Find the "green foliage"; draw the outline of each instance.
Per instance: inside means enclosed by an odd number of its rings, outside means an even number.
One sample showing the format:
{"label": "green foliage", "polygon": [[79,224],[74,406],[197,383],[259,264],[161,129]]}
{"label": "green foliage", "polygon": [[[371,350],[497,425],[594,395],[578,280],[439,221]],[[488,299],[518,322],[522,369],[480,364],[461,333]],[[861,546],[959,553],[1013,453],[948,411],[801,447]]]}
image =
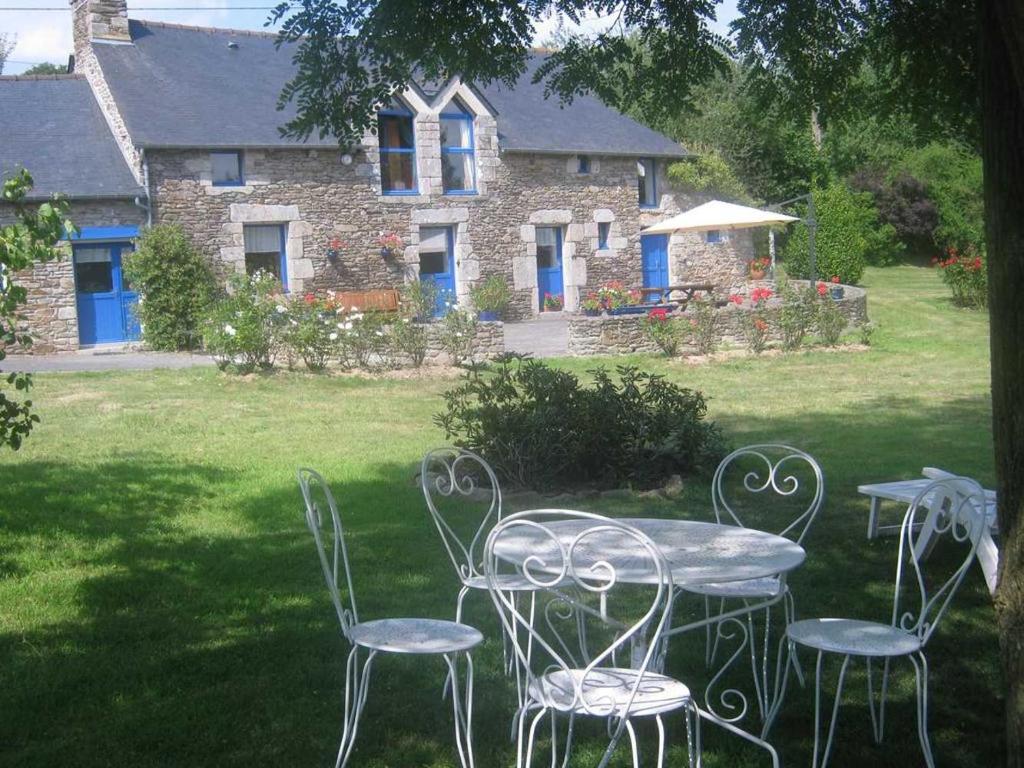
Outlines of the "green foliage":
{"label": "green foliage", "polygon": [[377,311],[353,312],[342,324],[343,332],[339,354],[340,364],[345,368],[359,368],[371,371],[397,367],[390,340],[389,327],[391,319],[385,313]]}
{"label": "green foliage", "polygon": [[482,282],[475,285],[470,289],[470,300],[478,312],[489,312],[502,313],[508,306],[511,300],[511,290],[506,279],[500,275],[492,275]]}
{"label": "green foliage", "polygon": [[36,75],[56,75],[67,74],[68,70],[66,65],[50,63],[41,63],[32,66],[22,74],[27,76]]}
{"label": "green foliage", "polygon": [[826,296],[818,300],[815,316],[816,329],[819,337],[826,346],[833,347],[837,345],[840,337],[847,324],[846,318],[839,309],[836,302]]}
{"label": "green foliage", "polygon": [[421,367],[426,355],[428,343],[427,328],[423,324],[411,322],[409,318],[405,318],[392,324],[391,329],[391,338],[396,349],[416,368]]}
{"label": "green foliage", "polygon": [[924,182],[929,197],[937,208],[939,222],[934,233],[935,243],[942,252],[951,247],[963,250],[973,248],[983,252],[985,245],[985,231],[981,157],[965,147],[949,143],[934,142],[907,155],[901,168]]}
{"label": "green foliage", "polygon": [[[57,198],[33,208],[26,204],[26,199],[33,186],[33,179],[27,171],[22,170],[3,183],[0,202],[13,207],[14,223],[0,227],[0,362],[6,358],[6,348],[16,344],[28,348],[32,342],[30,334],[18,331],[17,322],[18,309],[27,301],[27,290],[14,282],[15,273],[37,263],[57,258],[57,246],[65,232],[78,231],[67,217],[69,208],[65,200]],[[17,450],[40,418],[32,411],[32,400],[15,399],[0,389],[0,445]],[[17,392],[26,394],[33,384],[29,374],[13,372],[2,379]],[[0,49],[4,43],[0,37]]]}
{"label": "green foliage", "polygon": [[657,346],[665,356],[672,357],[676,355],[684,337],[682,322],[680,318],[669,317],[665,311],[652,310],[642,321],[642,328],[645,336]]}
{"label": "green foliage", "polygon": [[287,310],[284,297],[280,295],[280,283],[270,273],[258,272],[254,276],[234,274],[228,281],[228,292],[205,310],[201,322],[205,348],[213,355],[222,369],[234,369],[243,373],[271,369],[282,340],[284,328],[287,322]]}
{"label": "green foliage", "polygon": [[585,386],[571,373],[554,369],[540,361],[505,359],[493,373],[471,370],[461,385],[445,393],[446,410],[434,418],[451,440],[484,456],[507,482],[539,490],[583,484],[603,486],[652,485],[674,474],[688,475],[713,468],[724,452],[719,428],[705,420],[707,406],[701,393],[679,387],[660,376],[644,373],[629,365],[617,368],[618,382],[603,369],[592,370],[593,386]]}
{"label": "green foliage", "polygon": [[809,285],[802,289],[781,279],[776,287],[783,304],[779,310],[778,321],[782,337],[782,348],[787,351],[793,351],[801,346],[806,335],[814,324],[818,295],[814,287]]}
{"label": "green foliage", "polygon": [[[309,370],[317,372],[323,371],[329,362],[337,356],[344,323],[339,321],[338,314],[333,301],[321,299],[309,294],[304,297],[292,299],[287,305],[281,304],[274,308],[279,314],[285,314],[288,319],[283,331],[283,341],[294,354],[301,358]],[[282,313],[281,308],[287,311]]]}
{"label": "green foliage", "polygon": [[433,317],[438,296],[438,287],[433,281],[425,281],[417,279],[407,282],[403,287],[401,293],[402,308],[405,313],[424,322],[428,321]]}
{"label": "green foliage", "polygon": [[136,245],[136,250],[125,257],[124,271],[141,297],[136,309],[145,341],[152,349],[172,351],[197,348],[201,341],[198,329],[201,316],[215,291],[214,277],[207,262],[193,246],[181,228],[174,224],[164,224],[145,230]]}
{"label": "green foliage", "polygon": [[[836,181],[814,193],[817,220],[816,253],[817,277],[828,279],[837,275],[844,284],[854,284],[859,281],[866,263],[891,263],[894,254],[901,254],[903,246],[896,238],[893,226],[881,224],[869,194],[852,192],[843,182]],[[782,251],[788,275],[800,278],[810,278],[808,233],[805,225],[801,222],[796,224]]]}
{"label": "green foliage", "polygon": [[987,306],[987,261],[972,248],[961,254],[956,248],[950,248],[945,259],[936,261],[936,265],[940,269],[944,283],[950,288],[954,305],[970,308],[983,308]]}
{"label": "green foliage", "polygon": [[668,167],[668,179],[683,191],[749,205],[753,203],[752,197],[733,169],[718,150],[710,146],[690,143],[687,148],[694,156],[686,160],[674,163]]}
{"label": "green foliage", "polygon": [[702,298],[696,298],[690,303],[694,310],[693,314],[689,321],[690,325],[690,340],[700,354],[705,355],[713,354],[719,344],[718,321],[718,316],[713,303],[710,299]]}
{"label": "green foliage", "polygon": [[439,339],[442,348],[450,357],[453,365],[460,365],[471,358],[474,350],[477,325],[477,321],[474,316],[467,311],[456,307],[449,310],[442,320]]}

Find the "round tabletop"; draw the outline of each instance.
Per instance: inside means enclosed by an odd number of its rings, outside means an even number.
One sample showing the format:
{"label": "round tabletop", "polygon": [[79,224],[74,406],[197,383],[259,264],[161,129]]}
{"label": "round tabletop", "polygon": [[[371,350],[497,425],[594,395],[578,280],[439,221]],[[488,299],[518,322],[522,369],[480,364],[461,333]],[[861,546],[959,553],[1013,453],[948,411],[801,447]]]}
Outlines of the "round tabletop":
{"label": "round tabletop", "polygon": [[[661,550],[670,568],[675,587],[763,578],[789,572],[801,564],[807,555],[801,546],[783,537],[754,529],[696,521],[618,517],[617,521],[633,527],[647,535]],[[638,557],[635,540],[621,538],[618,545],[602,546],[600,552],[593,552],[594,560],[606,560],[615,568],[617,580],[629,583],[648,583],[653,580],[649,558]],[[543,549],[544,534],[534,527],[514,526],[503,531],[495,542],[495,556],[520,567],[527,558]],[[567,548],[581,532],[601,523],[591,519],[568,519],[542,523]]]}

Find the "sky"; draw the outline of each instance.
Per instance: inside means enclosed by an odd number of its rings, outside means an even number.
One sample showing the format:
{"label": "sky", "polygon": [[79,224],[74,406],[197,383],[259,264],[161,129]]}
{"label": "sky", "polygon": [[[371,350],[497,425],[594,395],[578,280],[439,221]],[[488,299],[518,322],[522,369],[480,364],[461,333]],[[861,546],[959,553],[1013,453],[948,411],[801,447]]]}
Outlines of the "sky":
{"label": "sky", "polygon": [[[0,0],[0,32],[18,36],[16,46],[8,58],[3,75],[19,74],[34,64],[42,62],[66,64],[72,46],[70,12],[69,0]],[[270,10],[239,10],[240,6],[272,8],[277,0],[128,0],[130,17],[192,25],[262,30]],[[716,31],[726,35],[728,23],[737,16],[736,0],[723,0],[718,9],[718,18],[713,26]],[[534,42],[540,43],[550,38],[558,24],[557,18],[548,18],[538,25]],[[581,29],[586,32],[597,30],[608,23],[597,17],[583,19]],[[155,7],[189,8],[189,10],[157,11]],[[45,11],[44,8],[61,8],[56,11]]]}

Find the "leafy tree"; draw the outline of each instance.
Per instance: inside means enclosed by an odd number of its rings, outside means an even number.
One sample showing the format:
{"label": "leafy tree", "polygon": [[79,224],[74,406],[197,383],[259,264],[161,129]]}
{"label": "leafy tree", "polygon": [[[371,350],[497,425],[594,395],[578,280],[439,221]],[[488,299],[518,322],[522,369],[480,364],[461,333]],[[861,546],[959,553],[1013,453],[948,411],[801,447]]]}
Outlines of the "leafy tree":
{"label": "leafy tree", "polygon": [[686,192],[742,203],[749,204],[753,202],[751,196],[732,168],[716,148],[691,144],[688,148],[695,157],[672,164],[668,169],[668,177],[671,182]]}
{"label": "leafy tree", "polygon": [[210,266],[192,244],[178,225],[166,224],[147,229],[139,240],[135,251],[127,256],[124,264],[125,272],[141,297],[136,309],[142,327],[145,341],[154,349],[171,351],[197,348],[202,340],[199,330],[200,318],[214,292],[215,282]]}
{"label": "leafy tree", "polygon": [[[996,598],[1007,693],[1007,750],[1010,765],[1024,766],[1024,594],[1024,479],[1019,457],[1024,454],[1024,420],[1018,417],[1022,404],[1024,312],[1019,300],[1024,284],[1024,4],[1000,0],[738,0],[742,17],[734,24],[740,56],[757,72],[758,85],[782,99],[788,112],[805,120],[817,138],[849,104],[849,88],[867,61],[886,85],[886,98],[877,102],[879,115],[895,102],[905,104],[915,123],[927,132],[947,131],[982,149],[992,332],[993,416],[1002,543],[1000,582]],[[553,12],[575,20],[587,11],[614,12],[619,22],[608,32],[589,39],[575,39],[547,58],[536,74],[550,93],[568,101],[577,93],[590,90],[620,109],[640,108],[669,118],[692,100],[694,85],[727,68],[723,42],[708,29],[716,6],[707,0],[626,0],[616,4],[586,0],[465,0],[440,7],[435,0],[303,0],[278,6],[273,19],[284,19],[281,39],[297,42],[297,73],[282,92],[281,105],[294,101],[298,112],[284,127],[289,135],[334,134],[343,142],[358,140],[373,121],[373,109],[415,74],[438,79],[457,73],[474,82],[511,81],[524,70],[536,20]],[[620,88],[626,72],[635,77],[635,89]],[[623,32],[631,28],[638,45],[633,45]]]}
{"label": "leafy tree", "polygon": [[50,63],[41,63],[32,66],[23,73],[25,75],[53,75],[66,74],[68,70],[66,65]]}
{"label": "leafy tree", "polygon": [[16,44],[16,37],[7,33],[0,33],[0,75],[2,75],[6,61]]}
{"label": "leafy tree", "polygon": [[927,185],[906,171],[900,171],[890,178],[890,174],[880,168],[864,168],[848,180],[853,190],[871,193],[881,222],[892,226],[898,239],[903,243],[911,254],[919,256],[933,256],[936,248],[935,233],[939,223],[939,215],[935,204],[928,195]]}
{"label": "leafy tree", "polygon": [[[17,309],[26,302],[27,290],[14,282],[18,271],[29,268],[34,262],[51,260],[57,256],[56,246],[66,232],[75,229],[67,217],[67,203],[56,198],[33,209],[24,202],[34,183],[28,171],[21,170],[18,174],[3,183],[1,203],[13,207],[14,223],[0,227],[0,361],[5,360],[7,348],[16,344],[26,347],[32,345],[31,336],[18,330]],[[13,398],[0,387],[0,445],[17,449],[39,419],[32,411],[32,401]],[[14,372],[6,375],[4,381],[17,392],[27,394],[32,382],[28,374]]]}

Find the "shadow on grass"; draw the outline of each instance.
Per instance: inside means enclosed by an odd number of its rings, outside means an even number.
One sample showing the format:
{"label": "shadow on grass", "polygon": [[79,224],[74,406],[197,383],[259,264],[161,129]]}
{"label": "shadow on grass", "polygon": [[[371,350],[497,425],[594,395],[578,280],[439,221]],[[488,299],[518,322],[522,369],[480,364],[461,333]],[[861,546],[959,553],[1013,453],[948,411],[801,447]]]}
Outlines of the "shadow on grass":
{"label": "shadow on grass", "polygon": [[[25,462],[2,489],[0,599],[13,606],[0,631],[0,764],[25,766],[174,765],[329,765],[338,742],[345,647],[323,586],[287,457],[280,471],[252,486],[234,470],[145,454],[92,463]],[[808,560],[791,578],[800,617],[835,615],[888,620],[896,553],[893,539],[864,540],[867,502],[854,491],[858,483],[918,475],[922,465],[939,465],[991,481],[987,399],[931,403],[923,396],[876,401],[869,409],[723,422],[734,444],[768,439],[792,442],[820,458],[828,481],[827,506],[807,542]],[[452,617],[457,583],[411,479],[416,468],[412,463],[363,467],[355,481],[333,482],[343,509],[362,619],[402,615]],[[939,763],[982,767],[1002,763],[1000,680],[991,604],[976,568],[929,648],[932,676],[931,722],[934,749]],[[448,703],[441,701],[441,666],[418,659],[382,659],[377,666],[354,766],[454,766]],[[904,766],[922,763],[914,729],[913,675],[901,664],[894,682],[884,746],[872,745],[861,670],[849,678],[832,765]],[[506,734],[515,696],[500,671],[501,643],[487,597],[471,596],[466,617],[489,637],[477,655],[476,741],[480,768],[512,765],[515,759]],[[586,499],[573,506],[619,515],[711,518],[707,482],[692,480],[681,499]],[[813,698],[794,686],[772,736],[788,766],[809,763]],[[698,690],[707,682],[701,633],[674,642],[668,670]],[[765,765],[764,757],[707,728],[707,765]],[[592,765],[602,739],[597,731],[586,731],[574,766]],[[670,724],[674,762],[682,760],[682,728]]]}

